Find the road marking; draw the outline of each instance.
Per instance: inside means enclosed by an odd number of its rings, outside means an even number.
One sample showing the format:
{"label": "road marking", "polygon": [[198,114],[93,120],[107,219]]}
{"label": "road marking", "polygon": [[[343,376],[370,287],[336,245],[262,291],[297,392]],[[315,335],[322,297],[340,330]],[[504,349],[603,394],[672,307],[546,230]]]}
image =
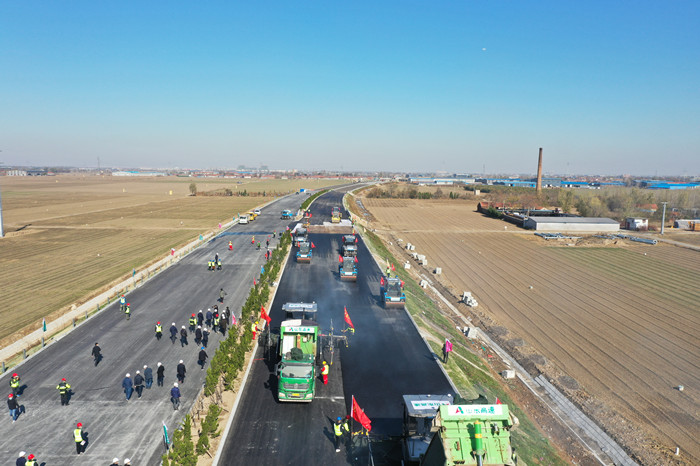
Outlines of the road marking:
{"label": "road marking", "polygon": [[345,397],[343,396],[316,396],[315,399],[329,399],[332,401],[336,401],[345,400]]}

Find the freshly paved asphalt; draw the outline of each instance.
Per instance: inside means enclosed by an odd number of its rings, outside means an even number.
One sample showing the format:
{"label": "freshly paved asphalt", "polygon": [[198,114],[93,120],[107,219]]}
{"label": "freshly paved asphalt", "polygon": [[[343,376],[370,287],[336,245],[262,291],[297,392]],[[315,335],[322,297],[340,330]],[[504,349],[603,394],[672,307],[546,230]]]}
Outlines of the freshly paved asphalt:
{"label": "freshly paved asphalt", "polygon": [[[128,295],[133,317],[128,322],[115,303],[16,368],[0,377],[0,384],[8,389],[10,373],[19,372],[24,390],[19,400],[26,410],[13,425],[8,415],[0,425],[0,464],[13,464],[20,449],[35,454],[41,465],[108,465],[114,457],[131,458],[134,465],[156,465],[164,450],[161,442],[163,421],[172,432],[190,408],[203,383],[205,372],[196,365],[198,350],[191,335],[187,347],[170,343],[168,329],[173,321],[179,326],[186,325],[189,314],[215,305],[220,287],[229,293],[224,303],[238,314],[264,261],[264,251],[257,251],[250,243],[253,233],[264,242],[268,233],[283,230],[288,222],[279,219],[282,209],[296,210],[306,195],[290,195],[263,209],[263,214],[250,225],[237,225],[212,240]],[[145,390],[141,400],[135,395],[127,402],[120,385],[127,371],[133,376],[147,364],[155,370],[159,360],[165,367],[165,386]],[[169,401],[169,391],[175,379],[175,367],[181,358],[187,366],[187,378],[181,386],[182,402],[180,411],[174,411]],[[77,422],[82,422],[88,439],[86,453],[76,456],[72,432]],[[57,386],[62,377],[66,377],[74,392],[69,406],[61,406]],[[224,270],[213,272],[206,270],[206,263],[217,251],[222,259]],[[104,358],[96,368],[90,354],[96,341],[102,348]],[[160,320],[164,325],[164,338],[158,342],[154,337],[154,323]],[[221,336],[217,334],[211,334],[208,351],[211,358]],[[227,251],[228,240],[233,241],[233,252]]]}
{"label": "freshly paved asphalt", "polygon": [[[454,394],[448,381],[439,367],[434,355],[423,341],[403,309],[383,309],[379,300],[379,269],[362,241],[358,245],[358,282],[340,281],[338,274],[338,256],[341,246],[341,234],[314,233],[309,236],[315,247],[311,264],[297,264],[291,256],[270,310],[272,328],[278,327],[284,316],[281,306],[287,302],[315,301],[318,305],[318,321],[324,333],[328,333],[332,324],[337,335],[344,328],[343,309],[345,305],[357,331],[350,338],[349,347],[340,349],[340,359],[336,356],[330,370],[329,385],[317,384],[316,400],[311,403],[277,403],[276,398],[276,379],[273,365],[266,360],[264,349],[259,348],[219,463],[223,465],[244,464],[288,465],[307,464],[352,464],[358,452],[335,452],[332,439],[332,419],[349,414],[352,394],[372,421],[372,434],[378,437],[401,435],[403,394]],[[311,207],[313,213],[312,224],[329,222],[332,205],[342,206],[342,192],[332,191],[318,198]],[[398,462],[399,458],[384,458],[384,463]]]}

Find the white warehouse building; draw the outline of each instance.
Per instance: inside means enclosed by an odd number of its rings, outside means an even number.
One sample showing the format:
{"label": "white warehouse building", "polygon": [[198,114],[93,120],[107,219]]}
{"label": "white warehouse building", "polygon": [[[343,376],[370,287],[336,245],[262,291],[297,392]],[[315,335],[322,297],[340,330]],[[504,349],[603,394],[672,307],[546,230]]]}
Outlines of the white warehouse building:
{"label": "white warehouse building", "polygon": [[523,224],[524,228],[540,231],[575,232],[618,232],[620,228],[619,222],[609,218],[587,217],[528,217]]}

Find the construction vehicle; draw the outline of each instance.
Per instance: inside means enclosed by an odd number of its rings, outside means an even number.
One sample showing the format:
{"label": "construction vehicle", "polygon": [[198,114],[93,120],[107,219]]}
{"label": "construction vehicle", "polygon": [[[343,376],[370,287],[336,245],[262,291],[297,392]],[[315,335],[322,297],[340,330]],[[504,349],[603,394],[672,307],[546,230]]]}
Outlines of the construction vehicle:
{"label": "construction vehicle", "polygon": [[[318,345],[319,329],[317,324],[314,320],[304,319],[290,319],[282,322],[280,328],[280,334],[278,346],[279,361],[276,371],[278,379],[278,398],[280,402],[290,401],[303,402],[311,402],[315,394],[316,359],[318,354]],[[303,305],[297,312],[307,313],[305,302],[296,304]],[[287,306],[294,303],[288,303]]]}
{"label": "construction vehicle", "polygon": [[289,210],[286,210],[286,209],[282,211],[281,215],[281,219],[290,219],[290,221],[293,217],[293,213]]}
{"label": "construction vehicle", "polygon": [[436,430],[433,426],[433,421],[436,416],[440,406],[452,404],[454,400],[451,394],[443,395],[429,395],[403,395],[403,424],[402,447],[404,460],[406,464],[419,464],[421,460],[428,448]]}
{"label": "construction vehicle", "polygon": [[332,208],[331,217],[331,222],[334,223],[340,223],[342,216],[342,214],[340,208],[341,207],[335,206]]}
{"label": "construction vehicle", "polygon": [[249,216],[249,221],[251,221],[251,222],[255,220],[257,216],[253,211],[249,211],[248,213],[247,211],[248,218]]}
{"label": "construction vehicle", "polygon": [[343,235],[342,240],[342,256],[356,256],[358,251],[357,244],[358,240],[355,235]]}
{"label": "construction vehicle", "polygon": [[404,308],[406,299],[403,289],[403,282],[397,277],[382,277],[380,292],[381,297],[385,308],[394,307]]}
{"label": "construction vehicle", "polygon": [[298,249],[296,253],[296,261],[304,263],[310,263],[312,258],[312,245],[307,241],[299,241],[298,245]]}
{"label": "construction vehicle", "polygon": [[308,242],[308,232],[306,228],[301,227],[297,226],[292,232],[292,239],[295,246],[297,246],[302,242]]}
{"label": "construction vehicle", "polygon": [[353,256],[342,256],[340,265],[339,266],[339,275],[341,280],[353,281],[357,281],[357,268],[356,263],[357,259]]}
{"label": "construction vehicle", "polygon": [[511,417],[508,406],[503,404],[461,404],[440,406],[433,424],[434,435],[420,462],[420,466],[470,465],[485,466],[501,465],[514,466],[516,462],[514,451],[511,445],[510,430],[517,426],[517,418]]}
{"label": "construction vehicle", "polygon": [[316,302],[308,303],[299,302],[301,303],[285,303],[282,307],[286,314],[286,319],[299,319],[316,321],[316,317],[318,310]]}

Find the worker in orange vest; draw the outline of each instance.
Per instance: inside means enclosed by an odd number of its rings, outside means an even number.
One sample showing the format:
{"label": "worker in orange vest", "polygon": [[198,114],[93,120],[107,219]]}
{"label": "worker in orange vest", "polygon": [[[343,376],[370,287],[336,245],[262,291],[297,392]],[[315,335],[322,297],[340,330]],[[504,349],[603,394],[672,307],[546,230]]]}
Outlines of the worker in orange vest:
{"label": "worker in orange vest", "polygon": [[329,366],[326,361],[323,361],[323,363],[321,371],[322,378],[324,385],[328,385],[328,380]]}
{"label": "worker in orange vest", "polygon": [[256,338],[256,334],[258,327],[258,322],[255,322],[251,324],[252,335],[252,339],[255,340]]}

